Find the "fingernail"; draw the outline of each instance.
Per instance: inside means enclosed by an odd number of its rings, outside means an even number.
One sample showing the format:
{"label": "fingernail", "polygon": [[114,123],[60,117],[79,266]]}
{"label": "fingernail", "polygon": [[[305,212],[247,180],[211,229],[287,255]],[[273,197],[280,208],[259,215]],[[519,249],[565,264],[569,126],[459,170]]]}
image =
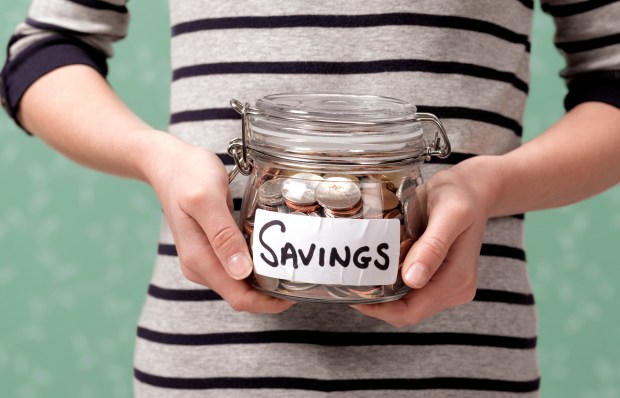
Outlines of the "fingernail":
{"label": "fingernail", "polygon": [[232,256],[228,259],[227,266],[227,271],[233,278],[238,280],[246,278],[250,274],[252,270],[252,265],[247,255],[239,253]]}
{"label": "fingernail", "polygon": [[423,264],[419,263],[413,263],[410,267],[406,272],[404,276],[405,282],[409,285],[413,287],[419,288],[423,287],[426,283],[429,277],[427,268]]}

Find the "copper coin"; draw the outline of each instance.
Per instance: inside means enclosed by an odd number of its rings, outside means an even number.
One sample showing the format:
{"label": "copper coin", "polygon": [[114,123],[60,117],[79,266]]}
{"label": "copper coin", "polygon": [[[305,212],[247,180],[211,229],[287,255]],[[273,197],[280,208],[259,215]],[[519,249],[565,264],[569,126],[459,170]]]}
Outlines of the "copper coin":
{"label": "copper coin", "polygon": [[246,221],[243,226],[245,231],[247,235],[251,235],[253,231],[254,226]]}
{"label": "copper coin", "polygon": [[365,206],[374,209],[379,209],[384,211],[388,211],[396,208],[399,204],[399,198],[392,192],[386,188],[383,188],[382,190],[376,193],[375,192],[369,193],[365,192],[362,196],[363,201]]}
{"label": "copper coin", "polygon": [[397,209],[394,209],[385,213],[384,212],[383,218],[386,219],[393,219],[397,218],[398,219],[402,219],[402,215],[401,211]]}
{"label": "copper coin", "polygon": [[332,217],[353,217],[359,213],[361,218],[361,213],[363,202],[360,200],[356,205],[348,209],[337,210],[335,209],[330,209],[326,207],[324,209],[325,214],[327,214]]}
{"label": "copper coin", "polygon": [[310,205],[306,206],[299,205],[285,200],[285,203],[287,207],[296,212],[301,212],[306,213],[313,212],[319,209],[320,205],[315,203]]}
{"label": "copper coin", "polygon": [[278,205],[282,203],[282,187],[285,180],[277,178],[266,181],[262,183],[258,191],[258,202],[263,205],[273,207]]}
{"label": "copper coin", "polygon": [[311,173],[298,173],[284,180],[281,190],[282,195],[287,202],[300,206],[308,206],[316,203],[316,198],[315,193],[317,186],[324,180],[321,176]]}
{"label": "copper coin", "polygon": [[361,195],[359,187],[349,179],[342,177],[330,177],[320,184],[318,186],[316,190],[316,200],[325,208],[334,211],[349,209],[355,206],[360,201]]}
{"label": "copper coin", "polygon": [[380,182],[382,187],[385,188],[394,193],[397,191],[397,188],[393,181],[387,176],[385,175],[370,175],[369,178],[376,181]]}
{"label": "copper coin", "polygon": [[401,241],[400,246],[400,253],[399,262],[403,262],[405,258],[408,253],[414,242],[414,240],[410,238],[406,238],[405,240]]}
{"label": "copper coin", "polygon": [[265,172],[259,175],[256,181],[256,185],[254,186],[260,187],[261,184],[269,180],[275,179],[281,173],[281,169],[273,167],[270,167],[265,170]]}

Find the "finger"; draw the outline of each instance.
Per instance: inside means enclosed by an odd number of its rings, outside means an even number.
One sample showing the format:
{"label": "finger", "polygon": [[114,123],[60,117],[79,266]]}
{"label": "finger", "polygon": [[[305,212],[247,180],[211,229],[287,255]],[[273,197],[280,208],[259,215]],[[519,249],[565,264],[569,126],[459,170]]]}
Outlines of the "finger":
{"label": "finger", "polygon": [[442,265],[437,271],[436,276],[424,288],[411,291],[401,300],[385,303],[366,305],[358,305],[353,307],[366,315],[380,319],[397,327],[419,323],[423,320],[445,309],[470,302],[475,297],[476,287],[479,249],[481,244],[481,232],[474,228],[470,228],[456,239]]}
{"label": "finger", "polygon": [[291,307],[294,303],[287,300],[283,300],[268,296],[253,289],[244,281],[231,279],[220,264],[207,238],[198,223],[180,210],[175,218],[173,230],[180,262],[184,273],[188,279],[208,287],[215,291],[237,311],[245,311],[253,313],[279,313]]}
{"label": "finger", "polygon": [[425,231],[414,244],[405,258],[401,272],[403,279],[408,286],[419,289],[425,286],[441,265],[454,241],[473,223],[473,213],[468,206],[456,200],[439,202],[430,211],[428,224]]}
{"label": "finger", "polygon": [[210,191],[199,190],[192,194],[188,194],[184,202],[187,206],[183,210],[199,224],[211,245],[216,256],[230,277],[239,280],[246,278],[252,272],[252,264],[246,242],[235,222],[228,208],[228,187],[222,182],[214,183]]}

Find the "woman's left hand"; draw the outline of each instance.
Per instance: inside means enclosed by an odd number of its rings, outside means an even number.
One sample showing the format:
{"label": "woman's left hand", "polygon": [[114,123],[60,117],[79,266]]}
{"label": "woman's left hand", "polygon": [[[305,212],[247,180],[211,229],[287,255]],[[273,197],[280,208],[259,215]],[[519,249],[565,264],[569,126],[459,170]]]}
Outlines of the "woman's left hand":
{"label": "woman's left hand", "polygon": [[478,263],[483,236],[487,222],[492,194],[491,184],[485,184],[478,178],[482,174],[488,175],[488,171],[476,170],[477,159],[473,158],[449,169],[435,174],[428,182],[417,189],[422,208],[426,208],[428,224],[425,230],[409,251],[403,263],[401,271],[403,279],[413,290],[400,300],[386,303],[359,305],[352,306],[366,315],[380,319],[398,327],[415,324],[443,310],[472,301],[476,293]]}

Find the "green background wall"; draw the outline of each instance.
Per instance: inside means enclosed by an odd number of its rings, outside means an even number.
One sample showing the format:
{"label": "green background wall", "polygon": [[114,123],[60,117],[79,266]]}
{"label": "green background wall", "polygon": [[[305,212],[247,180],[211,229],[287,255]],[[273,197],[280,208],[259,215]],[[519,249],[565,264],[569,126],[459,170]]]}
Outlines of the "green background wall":
{"label": "green background wall", "polygon": [[[0,115],[0,397],[126,397],[131,395],[133,342],[135,326],[150,275],[158,235],[159,207],[150,189],[142,184],[110,177],[76,166],[45,147],[40,141],[23,135],[8,118]],[[568,208],[527,214],[527,249],[540,319],[540,362],[543,376],[542,397],[559,397],[608,398],[620,396],[620,269],[617,251],[620,247],[620,186],[599,196]],[[111,63],[111,83],[135,111],[157,128],[166,129],[169,79],[167,3],[163,0],[132,1],[133,19],[128,38],[115,47],[117,56]],[[554,28],[549,18],[537,12],[534,27],[531,94],[525,126],[527,139],[539,133],[564,112],[561,103],[565,90],[557,74],[563,63],[551,42]],[[28,0],[0,2],[0,42],[6,43],[15,25],[25,17]]]}

